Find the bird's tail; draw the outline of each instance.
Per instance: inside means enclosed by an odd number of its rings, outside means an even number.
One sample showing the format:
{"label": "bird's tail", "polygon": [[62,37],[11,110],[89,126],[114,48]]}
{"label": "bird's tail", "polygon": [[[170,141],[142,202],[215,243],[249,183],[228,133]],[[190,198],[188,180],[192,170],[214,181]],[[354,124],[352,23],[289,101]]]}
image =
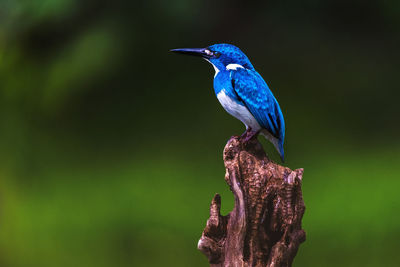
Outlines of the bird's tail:
{"label": "bird's tail", "polygon": [[272,143],[278,152],[283,163],[284,163],[284,154],[283,141],[282,141],[277,138],[273,136],[266,130],[263,130],[259,133],[261,134],[269,141]]}

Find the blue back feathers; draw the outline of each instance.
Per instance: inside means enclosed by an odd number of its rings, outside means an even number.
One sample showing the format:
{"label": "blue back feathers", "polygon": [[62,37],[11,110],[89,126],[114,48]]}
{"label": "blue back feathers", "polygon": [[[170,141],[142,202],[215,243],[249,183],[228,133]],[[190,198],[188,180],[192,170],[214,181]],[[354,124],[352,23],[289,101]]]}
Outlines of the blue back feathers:
{"label": "blue back feathers", "polygon": [[267,129],[272,135],[279,139],[284,139],[285,127],[282,113],[278,103],[268,86],[259,73],[253,70],[239,68],[235,71],[231,71],[232,86],[239,97],[241,99],[260,125]]}

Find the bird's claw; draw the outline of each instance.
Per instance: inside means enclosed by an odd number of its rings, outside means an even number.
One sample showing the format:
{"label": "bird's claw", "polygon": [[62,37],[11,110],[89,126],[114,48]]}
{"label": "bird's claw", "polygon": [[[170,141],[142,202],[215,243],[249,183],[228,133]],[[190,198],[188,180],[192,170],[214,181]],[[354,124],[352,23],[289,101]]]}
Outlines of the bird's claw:
{"label": "bird's claw", "polygon": [[247,143],[252,139],[258,135],[260,131],[253,131],[249,126],[244,133],[240,136],[240,138],[242,142],[243,143]]}

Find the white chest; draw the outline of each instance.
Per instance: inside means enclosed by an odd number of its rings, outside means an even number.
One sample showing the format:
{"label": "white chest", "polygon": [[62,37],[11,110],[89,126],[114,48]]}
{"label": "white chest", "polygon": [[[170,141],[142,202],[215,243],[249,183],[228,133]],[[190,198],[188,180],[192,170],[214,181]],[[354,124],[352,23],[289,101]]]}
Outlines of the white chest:
{"label": "white chest", "polygon": [[257,130],[261,128],[260,126],[254,117],[249,111],[246,107],[238,103],[233,100],[226,94],[225,90],[221,90],[218,94],[217,97],[219,101],[223,107],[228,113],[241,121],[246,125],[246,128],[251,127],[253,130]]}

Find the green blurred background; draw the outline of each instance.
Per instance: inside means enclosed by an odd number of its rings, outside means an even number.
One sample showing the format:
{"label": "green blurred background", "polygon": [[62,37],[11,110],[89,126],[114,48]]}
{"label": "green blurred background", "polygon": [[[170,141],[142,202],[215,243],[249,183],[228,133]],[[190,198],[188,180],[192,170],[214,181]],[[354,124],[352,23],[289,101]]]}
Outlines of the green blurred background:
{"label": "green blurred background", "polygon": [[[400,184],[399,95],[400,2],[396,0],[374,1],[346,0],[264,1],[193,1],[63,0],[0,0],[0,267],[27,266],[207,266],[207,260],[195,247],[207,220],[210,201],[215,192],[221,193],[224,215],[233,208],[233,197],[224,181],[222,150],[229,137],[243,132],[243,125],[224,111],[216,99],[212,87],[213,68],[203,60],[168,53],[170,48],[204,46],[227,41],[241,47],[271,87],[283,110],[287,126],[286,153],[287,165],[291,168],[305,167],[303,191],[307,209],[303,220],[308,239],[300,248],[293,266],[399,266],[400,202],[398,194]],[[278,158],[272,146],[261,141],[274,160]]]}

